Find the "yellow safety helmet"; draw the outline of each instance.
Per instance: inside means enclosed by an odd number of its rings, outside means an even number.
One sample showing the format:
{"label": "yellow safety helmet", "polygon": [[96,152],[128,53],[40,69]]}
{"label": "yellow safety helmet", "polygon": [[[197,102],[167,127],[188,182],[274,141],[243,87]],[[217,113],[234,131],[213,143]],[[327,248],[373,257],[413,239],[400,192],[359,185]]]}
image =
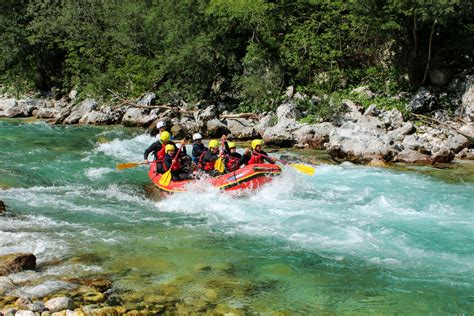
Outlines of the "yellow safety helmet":
{"label": "yellow safety helmet", "polygon": [[209,149],[214,148],[218,148],[219,146],[219,142],[216,140],[211,140],[208,145]]}
{"label": "yellow safety helmet", "polygon": [[165,148],[165,152],[168,153],[169,151],[173,151],[175,150],[175,146],[172,144],[167,144]]}
{"label": "yellow safety helmet", "polygon": [[160,133],[160,138],[161,142],[168,142],[170,139],[170,133],[166,131],[164,131]]}
{"label": "yellow safety helmet", "polygon": [[263,146],[263,140],[261,139],[254,139],[251,144],[252,149],[255,150],[256,147],[259,146]]}
{"label": "yellow safety helmet", "polygon": [[234,148],[236,148],[236,144],[234,142],[230,142],[229,140],[228,145],[229,149]]}

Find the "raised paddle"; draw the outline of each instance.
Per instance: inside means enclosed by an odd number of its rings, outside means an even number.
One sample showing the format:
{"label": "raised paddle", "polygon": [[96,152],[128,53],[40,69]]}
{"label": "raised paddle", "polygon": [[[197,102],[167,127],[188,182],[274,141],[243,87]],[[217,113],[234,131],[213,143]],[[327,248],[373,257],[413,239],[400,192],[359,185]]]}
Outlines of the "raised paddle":
{"label": "raised paddle", "polygon": [[313,176],[315,172],[315,170],[313,167],[303,164],[293,164],[277,158],[273,158],[266,155],[264,155],[254,151],[253,154],[255,154],[272,159],[274,159],[286,165],[289,165],[293,167],[297,170],[303,173],[308,175]]}
{"label": "raised paddle", "polygon": [[[220,173],[223,173],[225,169],[225,166],[223,161],[222,156],[218,156],[220,157],[215,161],[214,168],[216,170]],[[221,139],[222,150],[224,150],[224,141],[225,140]]]}
{"label": "raised paddle", "polygon": [[126,168],[132,168],[141,165],[146,164],[143,162],[127,162],[125,163],[117,164],[116,167],[118,170],[128,169]]}
{"label": "raised paddle", "polygon": [[159,181],[159,184],[163,186],[168,186],[171,181],[172,177],[171,170],[176,160],[177,159],[182,147],[185,145],[183,144],[181,144],[180,149],[179,147],[178,151],[175,156],[169,169],[163,174],[162,175]]}

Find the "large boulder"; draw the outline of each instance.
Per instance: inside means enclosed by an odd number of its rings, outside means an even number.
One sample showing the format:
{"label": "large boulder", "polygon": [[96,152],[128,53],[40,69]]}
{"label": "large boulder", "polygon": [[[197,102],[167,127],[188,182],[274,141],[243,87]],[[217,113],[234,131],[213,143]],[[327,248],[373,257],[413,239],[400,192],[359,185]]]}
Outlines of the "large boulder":
{"label": "large boulder", "polygon": [[390,161],[394,154],[394,149],[390,145],[393,140],[383,130],[376,128],[368,128],[368,125],[348,121],[339,128],[334,129],[331,133],[327,148],[329,153],[334,160],[348,160],[357,163],[368,163],[373,160]]}
{"label": "large boulder", "polygon": [[414,132],[416,130],[415,129],[414,125],[410,122],[406,122],[405,124],[394,130],[388,132],[388,135],[392,137],[394,141],[403,141],[406,135],[408,135]]}
{"label": "large boulder", "polygon": [[42,107],[38,109],[34,114],[35,117],[41,119],[48,119],[56,117],[60,112],[59,110],[55,108],[50,108]]}
{"label": "large boulder", "polygon": [[59,312],[60,311],[69,309],[73,309],[74,307],[73,301],[70,298],[66,297],[57,297],[46,301],[45,306],[49,311],[51,313]]}
{"label": "large boulder", "polygon": [[[472,122],[467,124],[466,124],[460,127],[459,130],[461,132],[465,135],[471,138],[474,138],[474,122]],[[472,142],[472,139],[471,140]]]}
{"label": "large boulder", "polygon": [[393,109],[383,114],[383,122],[385,126],[388,130],[401,128],[400,127],[404,124],[404,121],[402,113],[397,109]]}
{"label": "large boulder", "polygon": [[147,127],[151,125],[158,117],[157,113],[158,111],[157,109],[150,111],[148,109],[134,108],[129,108],[125,113],[122,118],[122,122],[124,126],[131,127]]}
{"label": "large boulder", "polygon": [[267,128],[263,134],[263,138],[266,144],[271,145],[283,147],[290,147],[296,143],[295,137],[293,133],[303,126],[297,122],[293,119],[282,119],[274,126]]}
{"label": "large boulder", "polygon": [[104,125],[108,123],[109,121],[109,116],[106,114],[102,112],[98,111],[87,112],[84,116],[83,115],[79,121],[79,124],[87,124],[100,125]]}
{"label": "large boulder", "polygon": [[394,161],[407,163],[422,164],[433,164],[434,161],[433,158],[428,155],[421,153],[418,151],[412,149],[406,148],[405,149],[398,153]]}
{"label": "large boulder", "polygon": [[255,131],[260,135],[262,136],[266,130],[267,129],[273,126],[277,123],[277,117],[272,113],[271,113],[262,117],[254,127]]}
{"label": "large boulder", "polygon": [[212,138],[219,137],[223,136],[221,135],[229,134],[229,130],[225,124],[218,119],[216,119],[218,118],[207,121],[206,126],[207,131],[207,135]]}
{"label": "large boulder", "polygon": [[438,150],[433,153],[432,156],[434,162],[443,163],[447,163],[451,162],[454,158],[455,157],[455,153],[447,148],[445,145]]}
{"label": "large boulder", "polygon": [[434,94],[430,91],[425,88],[420,88],[416,94],[407,106],[407,108],[410,112],[417,113],[423,113],[431,111],[435,109],[436,107],[436,98]]}
{"label": "large boulder", "polygon": [[2,276],[26,270],[34,270],[36,267],[36,258],[33,254],[29,253],[15,253],[11,254],[0,256],[0,276]]}
{"label": "large boulder", "polygon": [[66,124],[74,124],[78,123],[81,118],[88,113],[96,109],[98,105],[96,101],[93,99],[87,99],[83,101],[82,101],[79,105],[71,109],[71,111],[69,115],[64,119],[63,123]]}
{"label": "large boulder", "polygon": [[458,134],[450,136],[446,142],[446,146],[449,150],[455,152],[453,153],[457,153],[459,152],[463,149],[469,146],[470,142],[465,136]]}
{"label": "large boulder", "polygon": [[227,127],[230,131],[234,138],[241,140],[246,140],[258,137],[258,133],[256,131],[254,127],[254,125],[250,120],[241,118],[234,118],[230,119],[227,119]]}
{"label": "large boulder", "polygon": [[28,116],[28,109],[26,105],[22,103],[17,102],[17,100],[12,98],[8,99],[6,99],[0,100],[0,117],[24,117]]}
{"label": "large boulder", "polygon": [[301,112],[298,110],[296,105],[291,102],[287,102],[282,104],[277,108],[276,113],[279,122],[289,119],[297,120],[301,118]]}
{"label": "large boulder", "polygon": [[296,141],[299,146],[308,146],[312,148],[323,149],[325,143],[329,142],[329,137],[335,127],[330,123],[321,123],[314,125],[304,125],[298,129],[294,133],[294,137]]}

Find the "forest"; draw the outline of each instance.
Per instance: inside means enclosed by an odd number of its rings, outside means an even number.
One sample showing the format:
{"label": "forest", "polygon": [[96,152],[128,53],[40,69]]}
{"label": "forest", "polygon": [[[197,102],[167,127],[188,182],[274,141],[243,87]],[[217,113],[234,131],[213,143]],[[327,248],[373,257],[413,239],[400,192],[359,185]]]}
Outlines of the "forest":
{"label": "forest", "polygon": [[156,92],[159,102],[165,103],[209,101],[222,101],[236,104],[241,110],[262,111],[274,109],[287,87],[291,85],[302,93],[314,95],[329,95],[340,93],[361,85],[367,85],[379,95],[392,95],[400,91],[412,91],[422,86],[431,85],[429,73],[435,68],[451,74],[473,66],[474,38],[474,3],[469,0],[352,0],[348,1],[310,0],[147,0],[143,1],[55,0],[2,0],[0,4],[0,84],[11,93],[42,91],[61,96],[76,88],[82,97],[90,96],[103,100],[112,98],[114,91],[127,98],[135,98],[148,91]]}

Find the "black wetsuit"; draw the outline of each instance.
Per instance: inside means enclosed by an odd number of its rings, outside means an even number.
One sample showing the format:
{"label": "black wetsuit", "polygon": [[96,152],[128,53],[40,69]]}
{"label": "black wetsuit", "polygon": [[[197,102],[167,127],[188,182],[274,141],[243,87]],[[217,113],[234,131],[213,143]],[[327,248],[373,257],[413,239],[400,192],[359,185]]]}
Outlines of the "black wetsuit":
{"label": "black wetsuit", "polygon": [[202,142],[200,143],[194,142],[193,145],[192,153],[192,157],[194,162],[197,163],[199,162],[199,159],[204,151],[208,150]]}

